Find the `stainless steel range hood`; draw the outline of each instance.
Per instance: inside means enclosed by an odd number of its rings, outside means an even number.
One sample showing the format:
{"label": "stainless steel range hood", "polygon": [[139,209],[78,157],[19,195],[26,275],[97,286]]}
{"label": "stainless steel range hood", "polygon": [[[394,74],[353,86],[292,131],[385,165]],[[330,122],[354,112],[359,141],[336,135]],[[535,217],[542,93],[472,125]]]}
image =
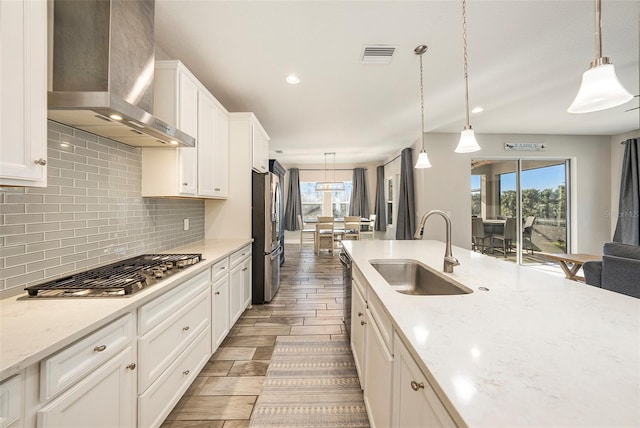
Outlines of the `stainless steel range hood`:
{"label": "stainless steel range hood", "polygon": [[194,138],[153,115],[153,85],[155,61],[154,28],[154,0],[55,0],[53,4],[53,21],[52,72],[51,90],[48,94],[48,115],[49,119],[133,146],[142,147],[194,147],[196,142]]}

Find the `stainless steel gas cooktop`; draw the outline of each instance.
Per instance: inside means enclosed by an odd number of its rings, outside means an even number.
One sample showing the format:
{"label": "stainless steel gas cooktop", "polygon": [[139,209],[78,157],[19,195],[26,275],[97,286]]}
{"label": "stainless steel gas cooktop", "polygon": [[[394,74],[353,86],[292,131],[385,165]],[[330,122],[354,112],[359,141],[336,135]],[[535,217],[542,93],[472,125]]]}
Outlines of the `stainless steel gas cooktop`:
{"label": "stainless steel gas cooktop", "polygon": [[25,289],[30,297],[113,297],[130,295],[188,267],[202,260],[202,254],[145,254],[55,280],[27,287]]}

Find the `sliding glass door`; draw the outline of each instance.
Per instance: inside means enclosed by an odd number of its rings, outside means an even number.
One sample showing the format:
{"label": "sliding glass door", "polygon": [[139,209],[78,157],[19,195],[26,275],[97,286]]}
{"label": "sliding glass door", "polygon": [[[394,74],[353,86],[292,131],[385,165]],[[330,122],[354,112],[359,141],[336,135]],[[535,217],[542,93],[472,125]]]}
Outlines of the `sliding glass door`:
{"label": "sliding glass door", "polygon": [[556,253],[567,253],[569,237],[568,230],[568,197],[567,193],[568,173],[568,161],[521,160],[521,199],[523,226],[522,230],[523,254],[523,263],[537,261],[534,256],[539,252]]}
{"label": "sliding glass door", "polygon": [[472,233],[474,242],[478,241],[480,232],[484,234],[482,250],[489,254],[525,264],[530,263],[537,263],[545,259],[539,253],[568,253],[569,232],[568,227],[568,161],[564,160],[525,159],[505,160],[478,159],[472,161],[471,186],[471,195],[472,217],[482,218],[484,228],[475,227]]}

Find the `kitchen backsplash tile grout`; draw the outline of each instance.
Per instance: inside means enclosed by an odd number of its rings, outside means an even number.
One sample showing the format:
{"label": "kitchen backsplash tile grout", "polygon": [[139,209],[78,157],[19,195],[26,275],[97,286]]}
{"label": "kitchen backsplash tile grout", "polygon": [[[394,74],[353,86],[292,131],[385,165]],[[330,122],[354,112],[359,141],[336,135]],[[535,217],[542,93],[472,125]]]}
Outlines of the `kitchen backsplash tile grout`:
{"label": "kitchen backsplash tile grout", "polygon": [[[143,253],[162,251],[204,238],[204,202],[200,200],[149,198],[141,198],[141,150],[53,122],[48,121],[48,188],[24,188],[0,187],[0,298],[18,294],[24,286],[60,277],[66,274]],[[190,218],[190,231],[183,231],[183,218]]]}

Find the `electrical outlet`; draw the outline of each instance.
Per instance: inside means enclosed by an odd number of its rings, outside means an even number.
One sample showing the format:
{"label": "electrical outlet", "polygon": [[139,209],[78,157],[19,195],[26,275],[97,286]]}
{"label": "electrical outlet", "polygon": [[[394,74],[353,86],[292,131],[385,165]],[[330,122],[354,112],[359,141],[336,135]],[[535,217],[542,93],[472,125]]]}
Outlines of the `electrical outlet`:
{"label": "electrical outlet", "polygon": [[189,220],[190,219],[187,218],[183,219],[183,229],[184,231],[188,231],[189,229]]}

